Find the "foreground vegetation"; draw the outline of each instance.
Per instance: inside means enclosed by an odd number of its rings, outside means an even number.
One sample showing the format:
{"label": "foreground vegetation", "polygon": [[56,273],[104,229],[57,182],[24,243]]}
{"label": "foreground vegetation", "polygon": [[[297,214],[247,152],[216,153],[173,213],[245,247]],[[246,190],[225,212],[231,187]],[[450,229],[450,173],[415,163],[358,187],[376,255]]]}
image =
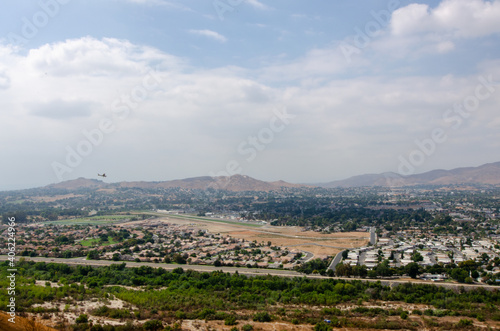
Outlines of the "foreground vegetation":
{"label": "foreground vegetation", "polygon": [[[62,264],[21,261],[18,265],[19,274],[17,280],[16,299],[17,311],[43,314],[59,312],[57,308],[32,308],[37,304],[48,302],[63,302],[70,307],[81,301],[98,298],[104,302],[114,297],[130,304],[130,309],[112,309],[104,304],[91,312],[90,316],[103,316],[128,321],[132,331],[139,324],[143,330],[146,323],[172,327],[184,319],[221,320],[229,325],[244,324],[252,321],[267,322],[278,320],[290,323],[315,325],[317,330],[327,330],[333,326],[346,327],[368,327],[417,330],[423,326],[436,326],[452,329],[460,326],[440,320],[442,316],[458,316],[462,320],[460,328],[465,328],[474,321],[500,321],[500,293],[496,291],[477,290],[456,292],[431,285],[405,284],[390,288],[377,283],[328,279],[286,278],[271,276],[249,277],[237,274],[226,274],[221,272],[203,273],[178,268],[170,272],[163,269],[143,266],[139,268],[126,268],[125,263],[104,267],[77,266],[73,267]],[[428,309],[408,311],[401,308],[373,308],[374,303],[381,301],[387,302],[428,305]],[[72,327],[76,330],[89,330],[88,316],[80,316]],[[61,287],[35,286],[34,280],[60,283]],[[7,265],[3,263],[0,287],[6,288]],[[6,307],[8,299],[6,291],[0,291],[0,306]],[[347,304],[355,308],[342,309],[336,308]],[[375,322],[366,323],[365,317],[375,318]],[[138,287],[133,289],[123,286],[133,286]],[[326,318],[331,323],[323,323]]]}

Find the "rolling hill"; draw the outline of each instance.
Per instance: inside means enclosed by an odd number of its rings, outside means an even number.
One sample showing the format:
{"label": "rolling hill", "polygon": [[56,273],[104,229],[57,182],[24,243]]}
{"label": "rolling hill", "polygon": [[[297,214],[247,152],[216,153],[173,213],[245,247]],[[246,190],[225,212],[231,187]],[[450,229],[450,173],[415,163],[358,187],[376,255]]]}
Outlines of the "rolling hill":
{"label": "rolling hill", "polygon": [[259,180],[243,175],[234,175],[232,176],[225,176],[213,177],[207,176],[167,181],[152,182],[142,181],[126,182],[110,183],[106,183],[100,180],[92,179],[80,178],[49,185],[43,188],[52,189],[63,189],[71,191],[84,188],[97,189],[136,188],[148,189],[165,188],[169,188],[198,189],[202,190],[209,189],[218,189],[232,191],[269,191],[278,190],[284,187],[303,187],[306,185],[293,184],[282,181],[268,182]]}
{"label": "rolling hill", "polygon": [[467,167],[448,170],[433,170],[428,172],[406,176],[402,176],[396,173],[391,172],[379,174],[371,174],[356,176],[343,180],[329,182],[317,185],[325,188],[342,187],[389,186],[394,187],[424,185],[439,185],[443,186],[452,185],[500,185],[500,162],[481,165],[477,167]]}
{"label": "rolling hill", "polygon": [[279,190],[286,187],[294,188],[307,187],[321,187],[325,188],[346,187],[372,187],[376,186],[387,187],[397,187],[423,185],[435,185],[439,186],[458,185],[489,185],[500,186],[500,162],[481,165],[477,167],[466,167],[447,170],[433,170],[425,173],[403,176],[393,172],[389,172],[378,174],[368,174],[351,177],[347,179],[311,185],[299,184],[294,184],[283,181],[270,182],[258,180],[248,176],[240,175],[212,177],[208,176],[197,177],[167,181],[141,181],[106,183],[101,180],[80,178],[49,185],[43,188],[50,189],[62,189],[70,191],[81,189],[106,189],[129,188],[140,188],[144,189],[167,188],[200,189],[218,189],[238,192],[243,191],[270,191]]}

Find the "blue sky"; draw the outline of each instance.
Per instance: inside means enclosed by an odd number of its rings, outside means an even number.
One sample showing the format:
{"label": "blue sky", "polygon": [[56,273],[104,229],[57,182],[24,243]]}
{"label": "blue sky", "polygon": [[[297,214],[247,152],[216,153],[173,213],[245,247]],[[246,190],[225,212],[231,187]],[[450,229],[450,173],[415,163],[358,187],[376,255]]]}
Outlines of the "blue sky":
{"label": "blue sky", "polygon": [[0,190],[27,188],[80,177],[95,178],[98,172],[108,172],[108,181],[163,180],[200,176],[240,173],[264,180],[284,180],[292,182],[324,182],[360,174],[390,171],[406,174],[500,161],[500,119],[498,113],[500,98],[500,1],[472,0],[418,1],[317,1],[209,0],[205,1],[121,0],[20,0],[6,4],[0,14],[0,149],[2,173],[15,174],[2,179]]}

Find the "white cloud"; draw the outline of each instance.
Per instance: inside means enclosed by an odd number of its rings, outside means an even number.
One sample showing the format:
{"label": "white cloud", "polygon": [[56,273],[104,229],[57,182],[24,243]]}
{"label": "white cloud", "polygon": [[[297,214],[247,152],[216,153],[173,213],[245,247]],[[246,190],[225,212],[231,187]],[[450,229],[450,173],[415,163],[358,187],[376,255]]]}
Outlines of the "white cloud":
{"label": "white cloud", "polygon": [[444,0],[437,7],[433,8],[426,4],[418,4],[414,3],[393,11],[387,31],[378,37],[373,39],[370,46],[377,51],[381,51],[392,56],[401,57],[418,57],[424,54],[446,54],[456,49],[456,44],[470,39],[484,37],[500,33],[500,0],[489,1],[483,0]]}
{"label": "white cloud", "polygon": [[161,6],[188,11],[192,11],[190,8],[184,5],[164,0],[113,0],[116,1],[123,1],[127,2],[141,5],[156,6]]}
{"label": "white cloud", "polygon": [[[64,162],[67,147],[75,148],[84,137],[83,130],[95,130],[103,118],[111,118],[116,128],[115,132],[104,136],[103,140],[66,179],[82,176],[91,177],[99,170],[112,174],[112,181],[127,180],[160,180],[204,175],[222,170],[230,160],[237,160],[245,173],[263,179],[283,179],[297,182],[336,179],[367,172],[397,170],[398,155],[408,153],[414,148],[414,140],[426,138],[435,127],[444,126],[442,115],[447,109],[475,91],[478,74],[500,74],[500,62],[486,63],[470,76],[450,75],[443,77],[389,77],[384,72],[370,76],[350,75],[348,79],[342,74],[356,70],[355,66],[346,67],[342,54],[330,49],[315,49],[302,58],[290,61],[288,65],[277,63],[258,72],[230,66],[209,71],[193,68],[180,59],[153,48],[133,44],[126,40],[106,39],[99,40],[88,37],[40,46],[24,54],[0,45],[0,71],[7,82],[0,91],[0,153],[5,160],[17,160],[2,163],[6,173],[25,173],[21,178],[5,179],[4,186],[46,184],[57,180],[51,168],[52,161]],[[424,170],[456,164],[469,153],[481,153],[487,158],[500,140],[497,117],[499,97],[497,92],[465,121],[459,131],[450,131],[449,140],[424,166]],[[276,105],[285,105],[296,117],[250,162],[236,150],[238,145],[268,126]],[[158,85],[148,91],[125,119],[118,118],[112,111],[114,102],[139,91],[150,68],[157,68]],[[459,136],[474,137],[482,142],[472,146],[464,146]],[[282,77],[279,85],[265,83],[278,75]],[[286,79],[297,79],[297,85]]]}
{"label": "white cloud", "polygon": [[68,40],[67,41],[44,45],[39,48],[30,50],[29,54],[26,58],[26,64],[38,71],[54,76],[76,75],[76,74],[96,76],[117,75],[125,75],[133,73],[144,72],[153,63],[162,67],[177,68],[183,64],[178,58],[162,53],[152,47],[134,45],[127,41],[110,38],[106,38],[99,40],[89,37],[84,38]]}
{"label": "white cloud", "polygon": [[391,31],[393,35],[400,36],[407,36],[419,33],[438,33],[453,38],[471,38],[500,33],[500,0],[489,1],[483,0],[445,0],[439,4],[436,8],[431,9],[428,5],[422,4],[412,4],[394,11],[391,21]]}
{"label": "white cloud", "polygon": [[207,37],[223,43],[227,42],[227,38],[220,34],[214,31],[206,29],[202,30],[189,30],[190,33],[199,35]]}
{"label": "white cloud", "polygon": [[262,10],[269,10],[272,8],[264,4],[257,0],[246,0],[247,3],[256,8]]}

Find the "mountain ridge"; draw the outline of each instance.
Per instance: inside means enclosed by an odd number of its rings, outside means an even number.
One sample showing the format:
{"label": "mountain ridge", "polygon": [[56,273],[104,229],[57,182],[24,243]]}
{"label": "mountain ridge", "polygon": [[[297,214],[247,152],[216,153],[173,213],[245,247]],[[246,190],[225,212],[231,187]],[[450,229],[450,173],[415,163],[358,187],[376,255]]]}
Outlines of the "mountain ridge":
{"label": "mountain ridge", "polygon": [[238,192],[239,191],[269,191],[278,190],[284,187],[307,187],[307,185],[289,183],[281,180],[272,182],[263,181],[244,175],[234,175],[232,176],[221,176],[215,177],[205,176],[171,180],[169,181],[126,181],[114,183],[106,183],[101,180],[93,179],[89,179],[81,177],[76,179],[48,185],[42,188],[55,189],[60,189],[73,190],[83,188],[108,189],[127,188],[139,188],[146,189],[169,188],[198,189],[218,189]]}
{"label": "mountain ridge", "polygon": [[218,189],[232,191],[272,191],[284,188],[317,187],[329,188],[368,187],[397,187],[427,185],[445,186],[454,185],[487,185],[500,186],[500,162],[484,164],[476,167],[461,167],[448,170],[437,169],[422,173],[405,176],[392,172],[386,172],[378,174],[366,174],[355,176],[345,179],[322,183],[308,184],[295,184],[280,180],[276,181],[263,181],[244,175],[222,176],[214,177],[206,176],[194,177],[164,181],[126,181],[110,183],[95,179],[79,178],[45,186],[42,188],[47,188],[72,190],[84,188],[97,189],[138,188],[148,189],[163,188],[204,189]]}
{"label": "mountain ridge", "polygon": [[425,185],[464,185],[471,184],[494,185],[500,185],[500,162],[484,164],[476,167],[461,167],[448,170],[442,169],[437,169],[418,174],[403,176],[393,172],[389,172],[378,174],[370,174],[354,176],[346,179],[317,184],[318,186],[326,188],[343,187],[359,187],[370,186],[395,187]]}

